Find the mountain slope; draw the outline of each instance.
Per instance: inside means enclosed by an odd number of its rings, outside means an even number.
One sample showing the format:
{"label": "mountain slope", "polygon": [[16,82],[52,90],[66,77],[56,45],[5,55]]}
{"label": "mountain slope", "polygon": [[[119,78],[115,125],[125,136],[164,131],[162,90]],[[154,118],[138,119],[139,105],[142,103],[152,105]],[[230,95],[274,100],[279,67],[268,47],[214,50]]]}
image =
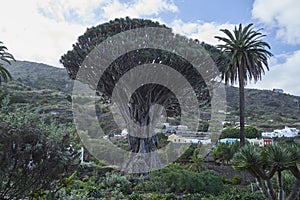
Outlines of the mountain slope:
{"label": "mountain slope", "polygon": [[[259,127],[264,130],[272,130],[275,128],[282,128],[286,125],[295,127],[300,128],[300,97],[287,94],[283,93],[277,93],[269,90],[245,89],[246,109],[246,124],[253,125]],[[232,87],[227,87],[226,90],[228,110],[231,113],[226,117],[230,121],[238,121],[239,112],[238,103],[238,88]]]}
{"label": "mountain slope", "polygon": [[[276,128],[282,128],[286,125],[295,127],[300,129],[300,97],[282,93],[277,93],[268,90],[246,89],[245,91],[246,105],[246,122],[247,124],[256,126],[265,131],[268,130],[272,130]],[[16,61],[6,68],[12,73],[13,78],[23,84],[32,88],[31,90],[43,90],[45,89],[59,91],[69,94],[72,92],[73,82],[69,78],[65,69],[53,67],[45,64],[25,61]],[[227,114],[226,120],[232,122],[239,122],[238,99],[238,88],[228,86],[226,88]],[[51,98],[57,98],[54,96],[47,94],[44,99]],[[26,95],[21,95],[30,97],[30,94]]]}
{"label": "mountain slope", "polygon": [[26,85],[36,89],[53,89],[61,91],[68,93],[72,93],[73,82],[70,80],[66,71],[64,68],[60,68],[54,67],[44,64],[25,61],[15,61],[10,65],[6,65],[6,67],[11,74],[14,80],[17,80]]}

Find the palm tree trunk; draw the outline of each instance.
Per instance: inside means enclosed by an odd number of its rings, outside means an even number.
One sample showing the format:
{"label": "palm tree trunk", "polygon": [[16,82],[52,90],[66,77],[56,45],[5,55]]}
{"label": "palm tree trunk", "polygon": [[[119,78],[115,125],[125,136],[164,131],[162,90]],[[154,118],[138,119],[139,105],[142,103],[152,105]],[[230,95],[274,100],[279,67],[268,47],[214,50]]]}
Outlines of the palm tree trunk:
{"label": "palm tree trunk", "polygon": [[278,183],[279,191],[278,200],[284,200],[284,193],[283,188],[282,175],[280,169],[278,172]]}
{"label": "palm tree trunk", "polygon": [[299,196],[300,190],[300,180],[298,177],[295,182],[294,187],[293,187],[291,192],[287,198],[287,200],[294,200]]}
{"label": "palm tree trunk", "polygon": [[245,122],[245,105],[244,88],[244,76],[243,69],[240,65],[238,68],[239,70],[238,74],[239,84],[239,102],[240,120],[240,145],[243,146],[245,145],[244,126]]}

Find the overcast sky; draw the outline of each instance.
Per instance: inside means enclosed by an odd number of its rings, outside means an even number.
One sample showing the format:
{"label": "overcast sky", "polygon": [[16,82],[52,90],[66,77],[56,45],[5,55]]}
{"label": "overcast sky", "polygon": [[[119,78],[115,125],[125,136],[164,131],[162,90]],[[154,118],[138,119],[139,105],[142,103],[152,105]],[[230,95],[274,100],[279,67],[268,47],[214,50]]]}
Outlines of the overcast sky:
{"label": "overcast sky", "polygon": [[268,36],[264,39],[271,45],[274,56],[270,60],[270,71],[266,73],[262,80],[247,87],[265,89],[281,88],[287,93],[300,95],[300,86],[299,82],[300,68],[300,1],[294,0],[171,0],[90,0],[0,0],[1,5],[0,20],[0,39],[17,60],[25,60],[44,63],[59,67],[63,67],[59,62],[60,56],[70,50],[78,37],[83,34],[87,27],[94,26],[118,17],[145,18],[155,20],[165,24],[170,27],[176,32],[214,45],[219,42],[213,37],[220,34],[219,29],[226,28],[230,29],[240,23],[254,23],[256,28],[264,28],[263,32]]}

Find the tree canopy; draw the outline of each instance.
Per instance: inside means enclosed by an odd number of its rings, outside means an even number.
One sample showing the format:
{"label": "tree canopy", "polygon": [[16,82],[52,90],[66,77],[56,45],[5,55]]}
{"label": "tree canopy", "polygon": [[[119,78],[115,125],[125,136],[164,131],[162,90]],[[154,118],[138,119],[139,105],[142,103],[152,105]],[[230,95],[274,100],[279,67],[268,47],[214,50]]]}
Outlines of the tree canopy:
{"label": "tree canopy", "polygon": [[[222,130],[222,131],[219,138],[221,139],[226,138],[239,138],[239,135],[240,129],[235,127],[227,127]],[[246,126],[245,129],[245,137],[248,138],[260,138],[261,136],[261,135],[258,129],[252,126]]]}

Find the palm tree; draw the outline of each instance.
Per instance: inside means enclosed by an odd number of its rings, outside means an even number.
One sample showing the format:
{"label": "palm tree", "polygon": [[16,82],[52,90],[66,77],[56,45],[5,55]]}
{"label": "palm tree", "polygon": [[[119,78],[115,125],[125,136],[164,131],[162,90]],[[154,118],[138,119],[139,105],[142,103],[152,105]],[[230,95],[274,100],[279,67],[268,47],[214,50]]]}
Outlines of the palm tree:
{"label": "palm tree", "polygon": [[[6,52],[7,48],[5,47],[1,41],[0,42],[0,60],[5,62],[9,64],[11,64],[10,62],[11,60],[15,60],[11,53]],[[3,66],[3,62],[0,62],[0,87],[2,82],[2,81],[6,82],[11,79],[12,79],[12,78],[8,70]]]}
{"label": "palm tree", "polygon": [[188,169],[193,171],[200,172],[205,169],[205,165],[204,160],[200,155],[201,155],[201,150],[202,146],[201,142],[194,151],[193,154],[190,158],[190,164],[188,168]]}
{"label": "palm tree", "polygon": [[262,74],[264,74],[264,65],[268,71],[268,59],[273,54],[266,49],[270,49],[269,44],[261,40],[265,36],[259,31],[262,29],[256,30],[252,30],[252,23],[244,27],[240,24],[238,28],[235,27],[232,33],[227,29],[220,29],[221,32],[225,33],[226,37],[214,36],[221,41],[225,43],[216,46],[224,53],[227,58],[227,64],[226,68],[222,72],[222,77],[227,85],[229,81],[233,85],[238,79],[239,87],[239,97],[240,119],[240,141],[242,147],[245,144],[244,131],[245,105],[244,89],[245,85],[248,81],[253,79],[255,82],[261,78]]}

